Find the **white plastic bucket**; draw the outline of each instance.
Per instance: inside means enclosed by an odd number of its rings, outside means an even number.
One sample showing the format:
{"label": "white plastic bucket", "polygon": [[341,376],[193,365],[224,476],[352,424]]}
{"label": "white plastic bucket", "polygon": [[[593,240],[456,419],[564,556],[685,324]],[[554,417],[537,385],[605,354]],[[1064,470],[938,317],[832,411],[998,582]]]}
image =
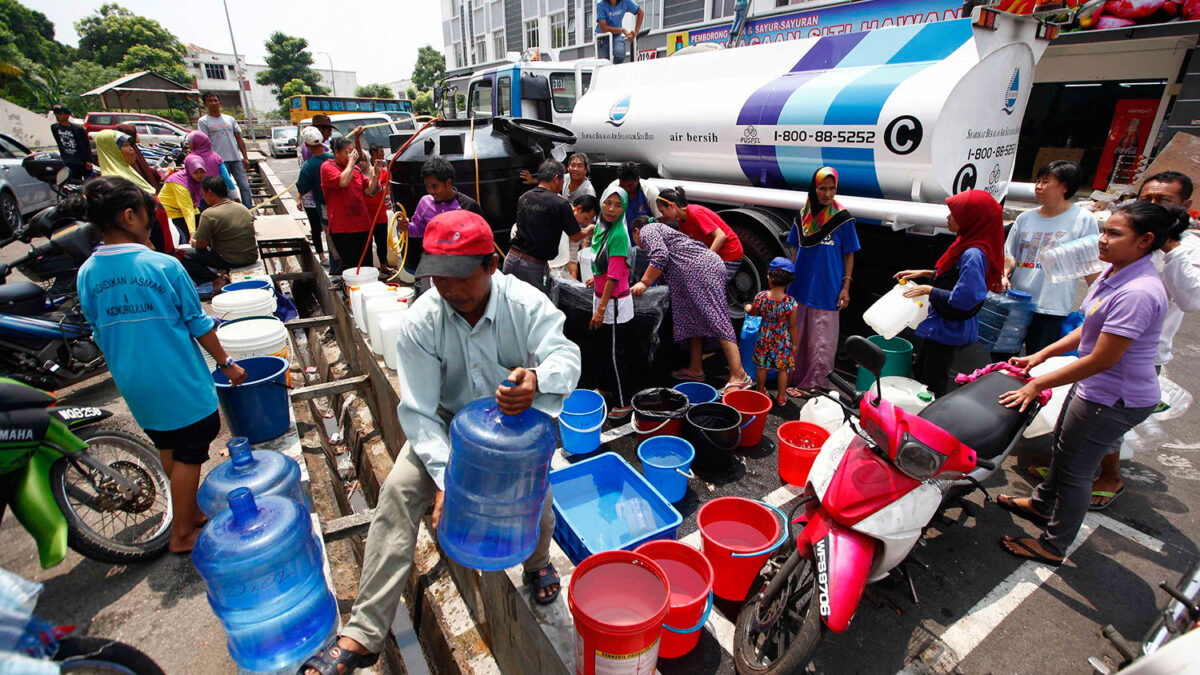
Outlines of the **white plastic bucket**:
{"label": "white plastic bucket", "polygon": [[355,286],[361,286],[374,281],[378,280],[379,272],[377,268],[371,267],[350,268],[343,272],[342,276],[344,288],[349,289]]}
{"label": "white plastic bucket", "polygon": [[581,276],[580,280],[585,283],[593,276],[592,271],[592,263],[595,256],[590,246],[581,246],[578,256],[578,262]]}
{"label": "white plastic bucket", "polygon": [[[235,361],[254,356],[277,356],[290,362],[290,351],[287,330],[284,323],[275,317],[263,316],[255,316],[228,321],[217,328],[217,336],[223,348]],[[287,378],[290,385],[290,371]]]}
{"label": "white plastic bucket", "polygon": [[379,321],[383,355],[387,368],[396,371],[398,367],[397,340],[401,325],[405,319],[403,311],[382,315]]}
{"label": "white plastic bucket", "polygon": [[229,321],[240,318],[255,316],[270,316],[276,311],[276,299],[273,291],[266,289],[248,289],[246,290],[237,290],[219,294],[213,297],[211,304],[214,312],[222,321]]}
{"label": "white plastic bucket", "polygon": [[377,355],[384,356],[384,345],[381,330],[381,320],[383,316],[406,310],[409,306],[395,293],[389,293],[369,298],[364,302],[368,328],[368,338],[372,349]]}

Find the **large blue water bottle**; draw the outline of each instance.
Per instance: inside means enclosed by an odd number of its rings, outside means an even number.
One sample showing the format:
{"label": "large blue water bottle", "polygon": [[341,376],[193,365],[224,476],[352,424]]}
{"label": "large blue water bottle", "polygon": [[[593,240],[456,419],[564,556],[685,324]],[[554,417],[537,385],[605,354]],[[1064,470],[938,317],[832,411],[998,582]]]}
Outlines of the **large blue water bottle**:
{"label": "large blue water bottle", "polygon": [[979,325],[979,341],[992,351],[1007,354],[1016,354],[1020,352],[1037,306],[1029,292],[1010,290],[1003,294],[990,293],[978,315]]}
{"label": "large blue water bottle", "polygon": [[293,673],[303,661],[320,649],[333,634],[339,617],[335,600],[325,582],[320,544],[315,538],[308,509],[280,495],[256,498],[248,488],[237,488],[228,495],[229,508],[216,515],[203,529],[192,551],[193,562],[206,584],[209,603],[226,630],[228,649],[234,661],[243,669],[265,673],[289,667]]}
{"label": "large blue water bottle", "polygon": [[279,452],[264,450],[252,451],[248,439],[244,437],[235,437],[227,443],[230,458],[208,473],[197,494],[197,502],[201,510],[210,518],[228,507],[228,496],[235,488],[248,487],[259,498],[270,495],[287,497],[307,508],[308,503],[300,484],[301,472],[295,461]]}
{"label": "large blue water bottle", "polygon": [[445,491],[442,516],[438,528],[438,542],[450,558],[467,567],[479,570],[502,570],[528,559],[539,539],[539,520],[548,487],[549,464],[557,443],[557,428],[551,416],[532,408],[517,415],[503,415],[493,397],[473,401],[458,412],[450,423],[451,453],[445,475]]}
{"label": "large blue water bottle", "polygon": [[[761,327],[762,317],[758,316],[747,315],[744,319],[739,344],[740,357],[743,368],[752,379],[756,379],[757,367],[753,359]],[[777,377],[777,371],[769,368],[766,375],[769,382]]]}

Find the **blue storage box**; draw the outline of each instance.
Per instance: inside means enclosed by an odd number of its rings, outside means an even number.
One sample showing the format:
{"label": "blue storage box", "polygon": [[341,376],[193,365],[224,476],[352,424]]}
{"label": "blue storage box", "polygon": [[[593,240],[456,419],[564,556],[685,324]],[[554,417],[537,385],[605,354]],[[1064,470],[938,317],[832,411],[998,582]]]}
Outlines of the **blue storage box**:
{"label": "blue storage box", "polygon": [[594,553],[611,550],[631,550],[648,541],[659,539],[674,539],[683,517],[649,482],[618,454],[607,452],[549,473],[556,519],[554,538],[576,565]]}

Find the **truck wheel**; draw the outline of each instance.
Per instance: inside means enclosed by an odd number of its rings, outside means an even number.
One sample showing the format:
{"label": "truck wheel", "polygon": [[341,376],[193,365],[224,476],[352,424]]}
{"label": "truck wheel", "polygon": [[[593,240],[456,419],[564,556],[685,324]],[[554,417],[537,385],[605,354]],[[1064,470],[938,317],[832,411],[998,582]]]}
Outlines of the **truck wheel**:
{"label": "truck wheel", "polygon": [[727,285],[727,295],[729,300],[731,320],[744,317],[744,305],[752,302],[757,293],[768,288],[766,273],[770,261],[776,255],[777,247],[765,240],[756,230],[732,226],[742,245],[744,254],[738,271]]}

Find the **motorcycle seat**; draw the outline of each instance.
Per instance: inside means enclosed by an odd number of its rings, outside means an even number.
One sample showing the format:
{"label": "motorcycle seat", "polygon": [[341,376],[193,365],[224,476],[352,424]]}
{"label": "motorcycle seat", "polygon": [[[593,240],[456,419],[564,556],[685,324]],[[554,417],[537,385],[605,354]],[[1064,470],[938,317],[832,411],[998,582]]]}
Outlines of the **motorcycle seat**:
{"label": "motorcycle seat", "polygon": [[0,312],[26,315],[39,312],[45,308],[45,290],[40,286],[32,282],[24,281],[0,285]]}
{"label": "motorcycle seat", "polygon": [[47,408],[56,402],[56,398],[52,395],[30,386],[10,381],[0,381],[0,411],[10,411],[28,409],[42,409]]}
{"label": "motorcycle seat", "polygon": [[1021,382],[1015,378],[1002,372],[992,372],[933,401],[920,412],[920,417],[937,425],[950,433],[985,459],[992,459],[1003,453],[1025,424],[1036,412],[1035,405],[1023,413],[1017,408],[1006,408],[998,402],[999,395],[1020,388]]}

